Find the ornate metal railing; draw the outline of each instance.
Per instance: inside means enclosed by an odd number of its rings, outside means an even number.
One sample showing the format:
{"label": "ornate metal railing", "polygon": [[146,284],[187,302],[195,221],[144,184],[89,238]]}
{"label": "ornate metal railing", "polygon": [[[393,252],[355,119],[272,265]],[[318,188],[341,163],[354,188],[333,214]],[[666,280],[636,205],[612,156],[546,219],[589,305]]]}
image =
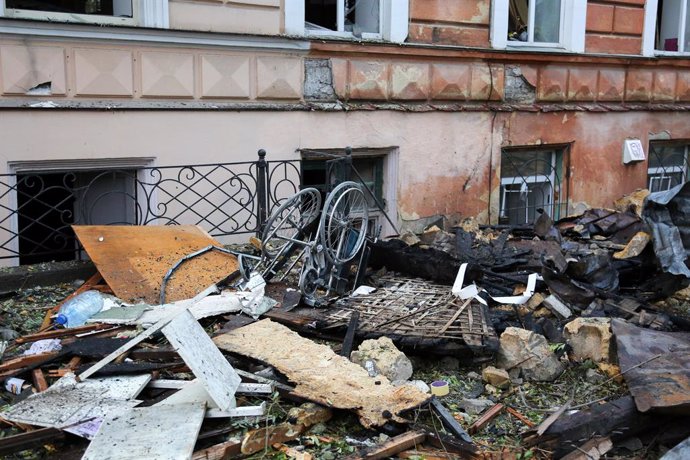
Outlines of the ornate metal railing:
{"label": "ornate metal railing", "polygon": [[81,252],[70,226],[74,224],[97,224],[168,225],[191,224],[199,225],[215,237],[253,233],[259,233],[272,209],[300,189],[301,180],[299,160],[267,161],[265,151],[259,150],[257,161],[247,162],[151,167],[132,169],[100,169],[96,170],[21,172],[0,176],[0,259],[18,258],[20,263],[32,263],[48,260],[62,260],[71,259]]}

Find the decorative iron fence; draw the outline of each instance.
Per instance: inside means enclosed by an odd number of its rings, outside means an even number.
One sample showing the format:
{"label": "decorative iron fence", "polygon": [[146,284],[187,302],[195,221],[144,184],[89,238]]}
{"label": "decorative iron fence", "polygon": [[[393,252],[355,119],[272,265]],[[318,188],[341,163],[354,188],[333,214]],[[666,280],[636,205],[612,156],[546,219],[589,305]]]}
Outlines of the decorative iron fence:
{"label": "decorative iron fence", "polygon": [[164,225],[197,224],[215,237],[253,233],[259,233],[273,208],[299,190],[301,179],[299,160],[266,161],[266,152],[260,149],[257,161],[228,163],[116,169],[22,172],[0,175],[0,259],[18,258],[21,264],[53,260],[70,260],[81,252],[71,228],[73,224],[95,225],[129,224],[134,225]]}

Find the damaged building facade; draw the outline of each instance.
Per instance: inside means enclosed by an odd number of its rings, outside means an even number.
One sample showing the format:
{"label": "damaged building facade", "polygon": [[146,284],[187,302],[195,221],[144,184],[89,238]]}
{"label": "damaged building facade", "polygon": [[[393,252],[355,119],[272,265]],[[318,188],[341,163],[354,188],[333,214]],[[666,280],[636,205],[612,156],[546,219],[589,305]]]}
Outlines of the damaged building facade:
{"label": "damaged building facade", "polygon": [[[347,146],[353,147],[353,160],[400,229],[419,230],[430,223],[454,224],[466,217],[476,217],[481,223],[518,225],[531,222],[541,207],[556,219],[591,207],[609,207],[613,200],[637,188],[663,190],[685,181],[688,164],[690,88],[688,2],[663,0],[563,1],[493,0],[330,0],[119,0],[91,2],[0,0],[0,234],[2,263],[20,264],[19,235],[28,225],[54,226],[41,220],[45,211],[29,206],[22,196],[36,196],[51,188],[75,188],[106,171],[110,180],[98,185],[100,197],[117,188],[127,201],[90,201],[75,195],[48,206],[68,225],[77,207],[88,208],[94,224],[138,220],[142,193],[130,189],[132,176],[144,183],[170,166],[227,164],[256,161],[258,149],[265,149],[267,161],[285,160],[284,180],[311,185],[322,184],[326,153],[342,154]],[[213,199],[219,189],[233,190],[235,180],[212,180],[211,169],[177,170],[172,200],[159,191],[146,197],[149,210],[183,204],[197,212],[176,213],[164,223],[208,223],[205,217],[221,209],[220,220],[233,220],[232,206],[248,206],[231,192]],[[181,198],[185,174],[192,176],[194,198]],[[47,179],[35,192],[23,179],[35,173]],[[386,235],[394,232],[385,218],[372,212]],[[118,179],[117,170],[135,174]]]}

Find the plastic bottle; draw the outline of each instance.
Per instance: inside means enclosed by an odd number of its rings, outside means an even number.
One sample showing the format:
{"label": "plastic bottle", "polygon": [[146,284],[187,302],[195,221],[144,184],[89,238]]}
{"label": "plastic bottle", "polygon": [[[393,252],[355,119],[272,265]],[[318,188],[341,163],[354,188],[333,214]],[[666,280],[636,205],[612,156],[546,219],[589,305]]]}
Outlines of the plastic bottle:
{"label": "plastic bottle", "polygon": [[103,298],[100,292],[92,290],[81,293],[63,304],[55,318],[56,323],[70,328],[82,325],[91,317],[102,310],[104,303]]}

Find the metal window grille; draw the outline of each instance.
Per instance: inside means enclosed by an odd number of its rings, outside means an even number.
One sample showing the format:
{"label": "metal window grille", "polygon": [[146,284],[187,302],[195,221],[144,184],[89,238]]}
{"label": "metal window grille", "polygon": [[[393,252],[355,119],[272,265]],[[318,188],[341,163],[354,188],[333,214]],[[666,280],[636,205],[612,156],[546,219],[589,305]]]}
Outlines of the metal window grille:
{"label": "metal window grille", "polygon": [[650,143],[648,165],[648,187],[651,192],[664,191],[672,188],[687,181],[688,174],[688,161],[689,145],[685,143],[657,142]]}
{"label": "metal window grille", "polygon": [[[272,209],[299,190],[301,183],[299,160],[267,161],[263,149],[257,161],[228,163],[154,167],[124,170],[102,170],[28,172],[0,175],[0,259],[18,259],[20,263],[33,263],[37,261],[74,258],[81,253],[71,229],[72,224],[103,224],[163,225],[198,224],[214,237],[260,232]],[[112,178],[117,178],[118,187],[103,186],[108,178],[112,182]]]}
{"label": "metal window grille", "polygon": [[501,179],[499,224],[517,225],[532,224],[539,214],[537,210],[542,209],[555,219],[565,216],[567,212],[567,192],[561,179],[563,175],[565,153],[564,149],[545,149],[541,150],[503,150],[501,157]]}

